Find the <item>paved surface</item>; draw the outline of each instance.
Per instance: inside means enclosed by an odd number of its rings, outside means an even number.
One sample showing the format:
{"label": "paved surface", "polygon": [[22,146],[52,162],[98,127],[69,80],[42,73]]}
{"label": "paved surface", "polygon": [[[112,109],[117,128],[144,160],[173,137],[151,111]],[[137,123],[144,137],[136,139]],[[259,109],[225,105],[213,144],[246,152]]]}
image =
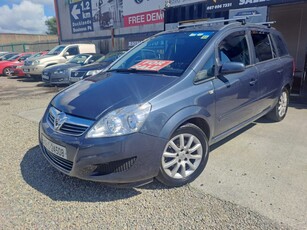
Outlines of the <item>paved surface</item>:
{"label": "paved surface", "polygon": [[35,81],[34,79],[30,78],[13,77],[9,78],[1,76],[0,77],[0,100],[8,99],[13,98],[22,98],[28,96],[36,96],[44,94],[53,93],[54,93],[61,89],[62,88],[46,86],[43,82]]}
{"label": "paved surface", "polygon": [[202,190],[203,192],[254,210],[270,218],[287,224],[298,229],[307,229],[307,105],[291,105],[285,119],[281,122],[277,123],[273,123],[263,118],[227,139],[217,145],[213,146],[206,169],[198,179],[191,184],[191,186]]}
{"label": "paved surface", "polygon": [[[99,183],[88,182],[66,176],[52,168],[40,153],[37,137],[37,122],[41,117],[45,108],[57,89],[49,88],[43,93],[31,92],[26,94],[17,87],[25,87],[33,91],[41,89],[32,82],[20,82],[12,79],[0,78],[0,200],[0,229],[62,229],[66,228],[75,229],[186,229],[300,229],[304,228],[302,219],[306,214],[306,182],[306,164],[300,151],[301,140],[292,134],[296,131],[299,135],[303,128],[294,130],[288,121],[278,124],[268,124],[258,123],[238,136],[213,150],[206,169],[199,179],[189,186],[173,189],[167,188],[156,182],[140,188],[123,189],[107,187]],[[5,94],[6,83],[16,88],[14,95],[13,91],[8,98]],[[278,152],[282,152],[285,147],[290,153],[284,161],[280,161]],[[282,123],[286,128],[285,137],[281,138],[277,130]],[[292,108],[287,119],[296,119],[297,110]],[[292,212],[296,208],[303,212],[297,218],[293,220]],[[270,143],[279,147],[271,153]],[[284,203],[280,203],[280,197],[288,196]],[[288,182],[284,185],[291,189],[282,188],[283,182]],[[305,113],[305,108],[297,111]],[[268,207],[272,211],[262,211]],[[280,147],[277,143],[284,143]],[[291,149],[288,145],[295,146]],[[299,170],[301,175],[296,175]],[[282,221],[282,215],[286,215]],[[268,204],[269,199],[273,200]],[[284,211],[288,208],[289,212]]]}

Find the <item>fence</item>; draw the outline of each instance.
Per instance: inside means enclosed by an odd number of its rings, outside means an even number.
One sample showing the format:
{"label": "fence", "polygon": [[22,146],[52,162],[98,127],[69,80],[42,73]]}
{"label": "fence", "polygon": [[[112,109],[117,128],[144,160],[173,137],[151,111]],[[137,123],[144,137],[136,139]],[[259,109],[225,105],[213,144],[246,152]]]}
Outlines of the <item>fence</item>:
{"label": "fence", "polygon": [[55,41],[48,41],[32,43],[28,43],[10,44],[0,45],[0,51],[15,52],[37,52],[45,50],[49,50],[59,44],[57,40],[53,40]]}

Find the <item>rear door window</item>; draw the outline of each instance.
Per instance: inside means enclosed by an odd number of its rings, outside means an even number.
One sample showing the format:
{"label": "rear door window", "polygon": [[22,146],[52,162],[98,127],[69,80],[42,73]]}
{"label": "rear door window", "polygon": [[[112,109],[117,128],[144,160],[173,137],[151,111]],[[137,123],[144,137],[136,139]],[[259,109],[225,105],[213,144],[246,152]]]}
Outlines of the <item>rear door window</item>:
{"label": "rear door window", "polygon": [[265,32],[256,31],[252,31],[251,35],[254,46],[256,59],[256,62],[260,62],[272,59],[273,57],[273,53],[271,43],[269,38],[269,34]]}

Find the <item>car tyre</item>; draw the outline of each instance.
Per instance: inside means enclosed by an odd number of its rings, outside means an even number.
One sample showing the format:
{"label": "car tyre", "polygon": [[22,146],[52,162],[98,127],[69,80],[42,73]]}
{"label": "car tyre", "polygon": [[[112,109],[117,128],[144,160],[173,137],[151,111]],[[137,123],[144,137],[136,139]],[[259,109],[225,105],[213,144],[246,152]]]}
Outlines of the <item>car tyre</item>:
{"label": "car tyre", "polygon": [[4,68],[3,71],[3,75],[6,76],[11,76],[12,75],[10,69],[8,68]]}
{"label": "car tyre", "polygon": [[178,128],[172,135],[165,147],[161,159],[161,164],[158,176],[155,178],[162,183],[168,186],[173,187],[179,187],[191,182],[197,178],[204,169],[208,160],[209,150],[208,139],[206,135],[200,128],[193,124],[188,123]]}
{"label": "car tyre", "polygon": [[281,93],[279,97],[278,102],[275,106],[267,115],[267,116],[270,120],[278,122],[284,119],[286,115],[288,109],[289,101],[289,91],[285,88],[284,88]]}

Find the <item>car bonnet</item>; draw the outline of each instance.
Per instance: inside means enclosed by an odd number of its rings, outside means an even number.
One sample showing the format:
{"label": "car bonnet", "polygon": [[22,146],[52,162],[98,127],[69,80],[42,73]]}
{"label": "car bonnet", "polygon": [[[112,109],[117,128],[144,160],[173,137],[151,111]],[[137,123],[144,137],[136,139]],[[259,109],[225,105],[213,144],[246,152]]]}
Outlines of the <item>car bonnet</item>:
{"label": "car bonnet", "polygon": [[116,109],[122,107],[134,104],[144,103],[152,96],[160,91],[164,90],[168,86],[176,81],[179,77],[171,77],[157,74],[125,73],[107,72],[86,79],[75,84],[60,93],[52,100],[51,104],[59,110],[72,115],[95,120],[106,113]]}

